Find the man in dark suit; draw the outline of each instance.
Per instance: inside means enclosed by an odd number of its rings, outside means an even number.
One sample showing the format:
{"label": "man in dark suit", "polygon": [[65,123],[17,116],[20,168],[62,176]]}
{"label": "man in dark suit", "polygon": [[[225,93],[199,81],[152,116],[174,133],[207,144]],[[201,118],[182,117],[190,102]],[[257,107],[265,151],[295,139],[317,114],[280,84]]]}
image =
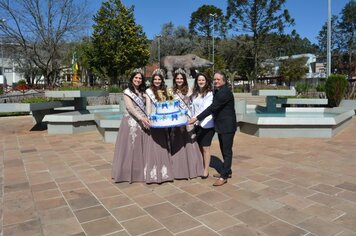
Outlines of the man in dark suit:
{"label": "man in dark suit", "polygon": [[213,100],[212,104],[196,117],[190,118],[189,124],[193,124],[198,120],[200,121],[211,114],[213,115],[215,130],[217,132],[221,151],[224,160],[223,165],[221,169],[219,177],[213,185],[214,186],[220,186],[225,184],[232,173],[231,169],[232,159],[232,149],[233,141],[237,126],[236,121],[236,117],[234,103],[234,98],[233,94],[228,86],[226,77],[224,73],[219,71],[214,73],[214,84],[215,88]]}

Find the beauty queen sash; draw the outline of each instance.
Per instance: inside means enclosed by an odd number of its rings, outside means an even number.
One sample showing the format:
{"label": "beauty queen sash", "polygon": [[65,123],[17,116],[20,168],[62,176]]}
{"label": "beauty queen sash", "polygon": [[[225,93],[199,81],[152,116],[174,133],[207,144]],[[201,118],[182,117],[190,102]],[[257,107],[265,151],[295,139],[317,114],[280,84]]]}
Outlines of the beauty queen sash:
{"label": "beauty queen sash", "polygon": [[152,90],[153,89],[148,88],[147,90],[146,88],[146,93],[150,98],[152,102],[153,103],[157,102],[157,99],[156,99],[154,94]]}
{"label": "beauty queen sash", "polygon": [[178,96],[175,96],[177,100],[178,99],[180,102],[180,108],[188,111],[187,115],[190,119],[192,115],[192,113],[190,107],[188,106],[184,100],[179,94],[179,93],[174,94]]}
{"label": "beauty queen sash", "polygon": [[144,113],[147,117],[147,113],[146,113],[144,101],[138,96],[129,89],[125,89],[124,92],[124,94],[130,97],[136,104]]}

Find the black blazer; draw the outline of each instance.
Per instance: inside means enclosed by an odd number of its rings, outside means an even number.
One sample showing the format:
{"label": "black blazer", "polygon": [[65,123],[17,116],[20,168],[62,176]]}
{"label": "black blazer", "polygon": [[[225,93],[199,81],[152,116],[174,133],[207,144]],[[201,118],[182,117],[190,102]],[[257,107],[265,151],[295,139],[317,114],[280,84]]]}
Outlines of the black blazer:
{"label": "black blazer", "polygon": [[237,127],[236,120],[236,116],[234,102],[234,98],[233,94],[226,84],[219,88],[214,95],[212,104],[208,107],[201,113],[196,117],[200,121],[211,114],[213,115],[215,130],[218,133],[234,133]]}

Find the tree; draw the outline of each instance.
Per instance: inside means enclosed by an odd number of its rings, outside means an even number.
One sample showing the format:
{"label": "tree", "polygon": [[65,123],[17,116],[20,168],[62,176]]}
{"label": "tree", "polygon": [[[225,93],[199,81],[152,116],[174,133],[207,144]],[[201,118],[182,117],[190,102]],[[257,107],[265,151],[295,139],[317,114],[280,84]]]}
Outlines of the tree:
{"label": "tree", "polygon": [[96,71],[98,73],[104,77],[109,77],[111,85],[117,83],[118,76],[124,75],[128,71],[134,68],[145,66],[149,58],[149,52],[147,38],[142,29],[142,26],[136,24],[133,13],[134,11],[134,7],[127,8],[122,4],[120,0],[109,0],[102,3],[102,6],[94,17],[93,48],[90,64]]}
{"label": "tree", "polygon": [[247,35],[237,36],[232,38],[228,38],[219,42],[217,49],[218,49],[217,54],[218,55],[225,59],[226,67],[229,71],[238,71],[238,74],[244,78],[247,78],[247,75],[251,74],[251,71],[253,71],[253,55],[251,54],[252,50],[252,42]]}
{"label": "tree", "polygon": [[[79,3],[73,0],[14,0],[10,1],[6,0],[0,0],[0,10],[4,19],[0,24],[0,30],[6,37],[12,41],[12,49],[16,55],[21,55],[24,64],[23,69],[29,74],[37,74],[36,70],[39,70],[44,77],[49,86],[59,78],[60,71],[66,66],[62,66],[62,60],[65,53],[65,40],[73,40],[83,30],[87,17],[85,7],[86,4]],[[28,70],[34,70],[29,72]]]}
{"label": "tree", "polygon": [[203,42],[205,46],[204,50],[204,54],[209,55],[210,58],[210,48],[212,37],[214,37],[213,32],[221,36],[225,36],[226,32],[226,22],[225,17],[222,10],[212,5],[203,5],[196,11],[192,13],[189,25],[189,30],[192,35],[199,36]]}
{"label": "tree", "polygon": [[267,34],[274,31],[282,33],[285,26],[293,25],[295,20],[291,18],[287,9],[284,9],[284,4],[287,0],[228,0],[227,12],[227,16],[230,20],[231,27],[241,31],[246,32],[252,35],[254,64],[254,80],[256,81],[258,75],[259,59],[259,54],[264,40]]}
{"label": "tree", "polygon": [[294,30],[288,35],[273,33],[269,34],[266,36],[264,45],[262,45],[262,52],[269,58],[294,55],[299,54],[311,53],[315,54],[319,52],[317,45],[313,44],[306,38],[301,38],[299,34]]}
{"label": "tree", "polygon": [[151,55],[150,62],[158,62],[158,40],[160,40],[160,58],[168,55],[182,55],[190,53],[202,54],[200,52],[200,46],[197,37],[193,35],[190,35],[188,29],[182,26],[175,27],[172,22],[170,22],[163,25],[160,34],[160,38],[156,37],[151,44]]}
{"label": "tree", "polygon": [[[333,15],[331,19],[331,50],[334,50],[338,48],[338,29],[337,25],[338,21],[338,17],[335,15]],[[327,49],[327,22],[325,22],[317,37],[318,41],[319,48],[322,53],[326,55]]]}
{"label": "tree", "polygon": [[341,19],[338,25],[338,27],[340,31],[340,35],[342,39],[339,46],[341,50],[347,52],[348,56],[348,77],[352,79],[352,71],[355,70],[356,65],[354,59],[355,59],[353,53],[355,51],[356,47],[355,33],[356,25],[356,1],[352,0],[350,2],[346,4],[342,11],[342,14]]}
{"label": "tree", "polygon": [[[216,33],[222,36],[224,36],[226,32],[226,22],[222,10],[212,5],[203,5],[196,11],[192,13],[189,25],[189,30],[191,34],[194,34],[209,38],[212,36],[212,32],[213,28]],[[214,21],[215,25],[212,25],[212,17],[215,17]],[[214,15],[216,16],[211,16]]]}
{"label": "tree", "polygon": [[297,81],[302,79],[305,78],[305,75],[308,71],[308,69],[305,64],[306,64],[306,59],[304,58],[289,58],[287,59],[282,61],[279,69],[279,73],[284,79],[286,81],[290,84],[293,81]]}

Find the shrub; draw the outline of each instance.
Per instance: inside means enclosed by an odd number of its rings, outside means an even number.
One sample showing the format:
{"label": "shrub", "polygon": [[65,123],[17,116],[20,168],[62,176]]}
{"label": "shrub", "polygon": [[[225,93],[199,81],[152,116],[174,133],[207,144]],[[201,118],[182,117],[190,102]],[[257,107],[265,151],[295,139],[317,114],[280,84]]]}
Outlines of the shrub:
{"label": "shrub", "polygon": [[24,98],[22,101],[21,99],[21,103],[42,103],[47,102],[60,101],[60,99],[56,98],[39,97],[29,97],[28,98]]}
{"label": "shrub", "polygon": [[338,106],[343,98],[344,98],[348,84],[346,77],[347,76],[341,75],[330,75],[327,79],[325,85],[325,91],[329,102],[329,106],[333,107]]}
{"label": "shrub", "polygon": [[17,83],[17,85],[26,85],[26,81],[24,80],[19,80]]}
{"label": "shrub", "polygon": [[316,91],[319,92],[325,92],[325,83],[319,83],[316,87]]}
{"label": "shrub", "polygon": [[1,96],[4,92],[2,87],[0,87],[0,94]]}
{"label": "shrub", "polygon": [[25,91],[29,89],[29,86],[27,85],[25,80],[19,80],[16,85],[15,89],[23,93],[25,93]]}
{"label": "shrub", "polygon": [[309,88],[309,85],[306,83],[297,83],[295,87],[295,88],[299,95],[300,94],[308,92]]}
{"label": "shrub", "polygon": [[103,91],[103,89],[95,87],[88,87],[80,86],[82,87],[74,86],[69,86],[65,85],[67,86],[63,86],[56,89],[56,90],[63,91],[69,91],[67,90],[74,91],[78,90],[81,91]]}
{"label": "shrub", "polygon": [[119,93],[123,92],[123,89],[121,87],[113,85],[114,86],[110,86],[108,89],[108,92],[111,93]]}

